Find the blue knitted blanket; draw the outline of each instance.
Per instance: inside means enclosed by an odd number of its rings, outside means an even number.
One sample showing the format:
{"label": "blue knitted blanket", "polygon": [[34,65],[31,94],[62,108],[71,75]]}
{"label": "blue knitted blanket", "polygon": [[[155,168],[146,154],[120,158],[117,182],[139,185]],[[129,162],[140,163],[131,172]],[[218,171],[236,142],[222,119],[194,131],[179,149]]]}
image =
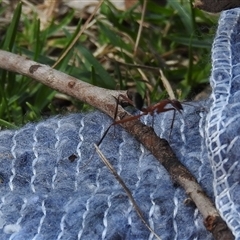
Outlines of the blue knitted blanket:
{"label": "blue knitted blanket", "polygon": [[[156,239],[139,218],[125,192],[96,154],[93,144],[97,142],[112,120],[102,113],[98,111],[86,114],[73,114],[66,116],[57,116],[38,123],[29,124],[17,130],[0,131],[0,239],[35,239],[39,240],[68,239],[107,239],[111,240],[120,239],[135,240]],[[168,139],[178,158],[192,173],[206,192],[216,204],[217,208],[237,239],[240,239],[240,179],[239,175],[240,165],[239,157],[240,153],[239,146],[240,124],[238,120],[240,113],[240,82],[240,19],[240,9],[232,9],[221,13],[219,24],[212,50],[212,72],[210,80],[213,90],[210,100],[194,103],[194,106],[184,105],[183,115],[177,114],[170,140],[169,135],[173,112],[155,115],[154,120],[154,130],[162,138]],[[163,240],[186,239],[211,240],[213,236],[204,228],[202,216],[194,205],[185,201],[187,196],[183,189],[172,182],[167,172],[149,152],[119,126],[114,126],[101,144],[101,149],[131,191],[149,225]],[[152,123],[151,117],[141,118],[146,123]],[[92,161],[87,164],[92,155]]]}

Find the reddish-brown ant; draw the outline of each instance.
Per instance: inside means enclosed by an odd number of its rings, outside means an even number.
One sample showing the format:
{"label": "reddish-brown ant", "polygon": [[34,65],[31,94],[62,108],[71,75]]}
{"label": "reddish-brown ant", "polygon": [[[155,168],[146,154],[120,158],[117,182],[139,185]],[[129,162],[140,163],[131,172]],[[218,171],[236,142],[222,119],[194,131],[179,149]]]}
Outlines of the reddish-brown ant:
{"label": "reddish-brown ant", "polygon": [[[140,94],[136,93],[129,92],[127,93],[128,97],[125,96],[121,94],[116,98],[117,104],[116,110],[115,112],[114,119],[116,119],[116,117],[118,109],[118,105],[120,102],[120,98],[121,98],[127,103],[133,106],[134,106],[142,112],[143,113],[137,114],[139,115],[132,116],[126,119],[123,119],[115,121],[107,128],[102,137],[98,143],[97,146],[99,146],[105,137],[111,127],[111,126],[123,123],[137,119],[138,119],[142,116],[149,114],[152,116],[156,112],[157,114],[169,111],[174,111],[173,115],[173,119],[174,121],[175,115],[175,111],[177,110],[180,114],[183,109],[182,105],[179,101],[175,100],[167,99],[162,100],[159,102],[146,108],[143,108],[143,100]],[[169,108],[166,108],[167,104],[173,106]],[[173,125],[173,121],[172,121],[171,128],[172,130]]]}

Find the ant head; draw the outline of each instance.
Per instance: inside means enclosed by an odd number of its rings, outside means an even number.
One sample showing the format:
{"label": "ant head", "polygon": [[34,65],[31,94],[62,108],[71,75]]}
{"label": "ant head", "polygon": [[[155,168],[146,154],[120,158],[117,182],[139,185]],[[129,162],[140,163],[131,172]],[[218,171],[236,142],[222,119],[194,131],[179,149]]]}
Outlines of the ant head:
{"label": "ant head", "polygon": [[127,94],[129,99],[133,101],[131,102],[133,102],[135,107],[139,110],[143,110],[142,109],[144,102],[143,98],[142,97],[138,92],[128,91]]}
{"label": "ant head", "polygon": [[175,109],[181,113],[182,110],[183,112],[183,108],[181,103],[177,100],[171,100],[172,105]]}

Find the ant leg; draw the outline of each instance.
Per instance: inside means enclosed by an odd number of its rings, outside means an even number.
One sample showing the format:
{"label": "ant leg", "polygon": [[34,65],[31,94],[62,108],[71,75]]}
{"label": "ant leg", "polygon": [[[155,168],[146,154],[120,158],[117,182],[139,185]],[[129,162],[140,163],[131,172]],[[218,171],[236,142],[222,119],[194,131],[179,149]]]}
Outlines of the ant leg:
{"label": "ant leg", "polygon": [[105,131],[103,135],[99,141],[96,145],[99,147],[103,140],[107,134],[111,127],[112,126],[114,125],[112,123]]}
{"label": "ant leg", "polygon": [[[120,103],[120,98],[124,99],[127,103],[133,106],[134,106],[134,102],[129,98],[121,94],[117,97],[118,98],[114,97],[116,100],[116,106],[114,114],[114,121],[105,131],[103,135],[99,141],[96,145],[99,147],[106,136],[111,127],[111,126],[133,120],[139,118],[143,115],[145,115],[146,114],[136,115],[138,116],[129,117],[129,119],[125,119],[117,121],[116,120],[117,115],[118,111],[118,106]],[[135,94],[133,98],[139,100],[135,100],[135,105],[142,108],[141,101],[141,95],[139,94]],[[89,158],[88,162],[82,167],[84,168],[90,163],[93,157],[93,155]],[[142,104],[143,104],[143,100],[142,99]],[[129,94],[128,96],[130,97]]]}
{"label": "ant leg", "polygon": [[[116,98],[117,97],[113,97],[116,99],[116,108],[114,114],[114,121],[106,130],[100,140],[97,144],[98,147],[100,145],[107,134],[111,127],[111,126],[133,120],[141,117],[142,115],[138,116],[140,115],[134,116],[129,118],[129,121],[128,119],[116,121],[116,119],[118,111],[118,106],[120,103],[120,98],[121,98],[131,105],[133,106],[136,105],[138,109],[139,108],[142,108],[143,102],[141,95],[139,93],[135,93],[127,92],[127,94],[129,97],[128,99],[125,95],[121,94]],[[133,101],[130,99],[131,97],[133,100]],[[143,115],[145,115],[144,113]]]}
{"label": "ant leg", "polygon": [[179,113],[183,113],[180,111],[183,109],[175,108],[165,108],[167,109],[162,109],[161,112],[173,111],[173,118],[171,123],[169,137],[169,142],[171,137],[171,136],[173,128],[174,121],[176,116],[176,111],[181,112]]}
{"label": "ant leg", "polygon": [[[120,103],[120,97],[121,97],[126,100],[127,99],[124,95],[120,94],[117,98],[115,97],[114,97],[116,100],[116,106],[114,114],[114,122],[115,122],[117,115],[118,110],[118,106]],[[105,131],[103,135],[99,141],[96,145],[99,146],[100,146],[100,145],[110,129],[114,124],[112,123]]]}
{"label": "ant leg", "polygon": [[121,96],[124,100],[128,99],[123,95],[121,94],[117,97],[118,98],[114,97],[116,100],[116,106],[114,116],[114,122],[116,119],[118,110],[118,106],[120,103],[120,98]]}
{"label": "ant leg", "polygon": [[[167,108],[165,109],[166,108],[160,110],[162,111],[158,112],[160,111],[156,111],[158,114],[161,113],[171,111],[176,111],[176,109],[174,108]],[[180,111],[180,113],[181,113],[181,112]]]}
{"label": "ant leg", "polygon": [[102,142],[109,130],[112,126],[123,123],[135,120],[136,119],[138,119],[142,116],[147,114],[148,113],[144,113],[134,116],[132,116],[128,118],[119,120],[114,122],[107,128],[102,137],[98,143],[97,146],[99,146]]}
{"label": "ant leg", "polygon": [[[119,94],[118,98],[114,97],[116,100],[117,98],[118,104],[122,105],[120,103],[120,98],[122,98],[125,102],[126,103],[128,104],[126,105],[130,105],[134,106],[134,102],[129,98],[122,94]],[[131,96],[133,95],[128,95]]]}
{"label": "ant leg", "polygon": [[173,118],[171,124],[169,136],[169,142],[170,140],[172,131],[175,118],[176,113],[176,109],[174,109],[173,112]]}
{"label": "ant leg", "polygon": [[152,116],[152,126],[150,127],[154,128],[154,122],[155,118],[154,120],[154,114],[150,115]]}
{"label": "ant leg", "polygon": [[144,103],[144,101],[141,95],[137,92],[127,91],[127,98],[125,95],[121,94],[115,99],[118,99],[118,102],[121,102],[119,101],[120,97],[127,103],[130,105],[134,106],[135,107],[139,110],[141,111]]}

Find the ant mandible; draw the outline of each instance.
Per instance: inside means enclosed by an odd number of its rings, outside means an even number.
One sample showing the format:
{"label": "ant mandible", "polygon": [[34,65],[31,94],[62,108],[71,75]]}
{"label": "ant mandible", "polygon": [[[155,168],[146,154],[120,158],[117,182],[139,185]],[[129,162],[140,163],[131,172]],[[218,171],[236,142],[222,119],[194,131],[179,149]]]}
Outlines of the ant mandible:
{"label": "ant mandible", "polygon": [[[149,114],[150,114],[152,117],[155,111],[157,114],[169,111],[174,111],[173,115],[173,119],[174,121],[176,109],[179,113],[182,113],[183,109],[182,105],[178,100],[170,99],[165,99],[155,104],[145,108],[143,108],[143,100],[140,94],[136,92],[135,93],[128,91],[127,94],[128,98],[124,95],[120,94],[116,100],[117,104],[114,116],[114,121],[116,118],[118,110],[118,106],[120,103],[120,98],[121,98],[127,103],[135,107],[143,113],[139,114],[128,118],[115,121],[107,128],[97,145],[98,146],[100,145],[111,127],[115,125],[138,119],[142,116]],[[165,108],[169,103],[173,107],[167,108]],[[171,128],[172,130],[173,125],[173,121],[172,120]]]}

